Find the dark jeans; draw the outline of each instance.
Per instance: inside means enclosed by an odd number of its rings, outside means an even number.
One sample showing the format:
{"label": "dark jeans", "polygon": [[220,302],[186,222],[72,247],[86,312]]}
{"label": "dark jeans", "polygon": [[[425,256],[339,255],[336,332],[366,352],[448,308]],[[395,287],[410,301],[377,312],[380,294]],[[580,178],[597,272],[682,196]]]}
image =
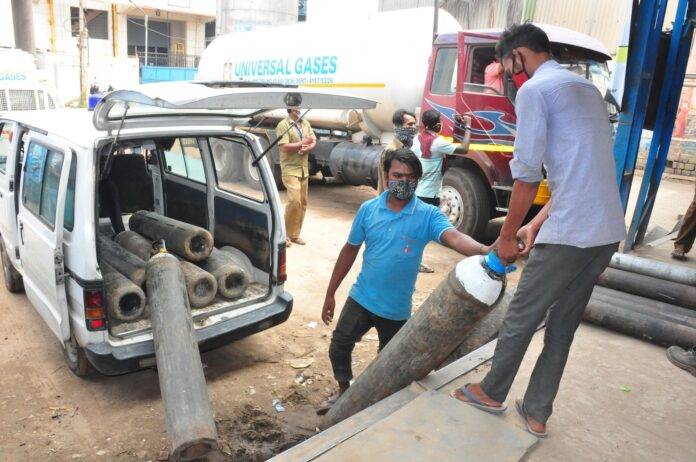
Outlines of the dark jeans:
{"label": "dark jeans", "polygon": [[431,205],[438,207],[440,206],[440,198],[438,197],[434,198],[424,197],[418,196],[419,199],[424,202]]}
{"label": "dark jeans", "polygon": [[574,335],[592,293],[596,280],[608,265],[613,254],[618,248],[618,243],[608,245],[588,248],[549,244],[538,244],[532,251],[506,315],[501,328],[490,370],[481,383],[482,390],[492,399],[499,402],[505,401],[523,358],[536,329],[548,312],[543,349],[534,367],[524,398],[525,411],[538,422],[545,423],[552,412],[553,402],[557,393]]}
{"label": "dark jeans", "polygon": [[348,297],[341,313],[332,337],[329,349],[329,355],[335,378],[338,382],[349,382],[353,377],[351,364],[352,360],[352,352],[356,344],[370,328],[375,327],[378,332],[380,352],[406,322],[406,320],[400,321],[389,320],[376,315],[365,309],[352,298]]}

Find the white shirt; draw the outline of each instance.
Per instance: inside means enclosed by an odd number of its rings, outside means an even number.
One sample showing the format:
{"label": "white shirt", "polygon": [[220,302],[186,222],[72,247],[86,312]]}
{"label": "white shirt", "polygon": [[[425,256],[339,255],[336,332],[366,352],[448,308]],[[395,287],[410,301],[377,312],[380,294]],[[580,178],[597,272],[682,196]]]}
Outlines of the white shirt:
{"label": "white shirt", "polygon": [[526,182],[538,182],[543,179],[542,164],[545,169],[552,198],[548,219],[544,223],[536,239],[537,243],[561,244],[585,248],[620,242],[625,236],[625,223],[616,180],[616,168],[612,153],[612,133],[605,102],[596,87],[589,81],[561,67],[556,61],[550,60],[541,65],[530,79],[519,90],[516,99],[517,126],[513,160],[509,163],[513,178]]}
{"label": "white shirt", "polygon": [[420,145],[419,134],[414,137],[411,149],[419,159],[421,163],[423,171],[423,175],[420,179],[416,191],[417,197],[438,198],[442,185],[442,166],[444,157],[453,153],[458,145],[449,142],[440,136],[436,137],[431,146],[431,156],[429,159],[423,158]]}

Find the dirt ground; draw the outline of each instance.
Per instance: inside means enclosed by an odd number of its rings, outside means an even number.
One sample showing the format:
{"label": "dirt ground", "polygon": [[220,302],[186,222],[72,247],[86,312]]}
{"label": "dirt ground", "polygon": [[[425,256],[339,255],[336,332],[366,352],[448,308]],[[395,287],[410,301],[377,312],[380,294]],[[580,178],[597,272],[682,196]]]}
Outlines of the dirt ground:
{"label": "dirt ground", "polygon": [[[333,381],[327,354],[331,329],[322,325],[319,316],[326,286],[337,255],[347,236],[353,216],[361,203],[374,195],[372,189],[333,185],[312,185],[303,236],[308,246],[292,246],[288,251],[288,281],[285,288],[295,297],[294,312],[287,323],[203,355],[206,377],[223,448],[234,460],[249,461],[263,460],[315,433],[319,421],[313,409],[333,392]],[[167,457],[164,420],[156,372],[148,370],[117,377],[98,376],[85,380],[73,376],[65,366],[58,342],[23,295],[11,295],[4,288],[0,290],[0,362],[3,372],[0,376],[0,460],[163,460]],[[456,253],[437,245],[427,247],[424,261],[435,269],[435,273],[419,275],[413,305],[418,306],[460,258]],[[686,208],[693,194],[693,185],[670,182],[662,189],[676,193],[669,201],[670,213],[665,212],[664,227]],[[356,347],[353,366],[356,376],[376,354],[377,336],[371,331]],[[342,304],[359,268],[360,260],[337,293],[337,305]],[[489,226],[489,239],[495,237],[499,222]],[[283,411],[279,413],[273,403],[275,399],[281,403]],[[509,282],[516,283],[517,274]]]}

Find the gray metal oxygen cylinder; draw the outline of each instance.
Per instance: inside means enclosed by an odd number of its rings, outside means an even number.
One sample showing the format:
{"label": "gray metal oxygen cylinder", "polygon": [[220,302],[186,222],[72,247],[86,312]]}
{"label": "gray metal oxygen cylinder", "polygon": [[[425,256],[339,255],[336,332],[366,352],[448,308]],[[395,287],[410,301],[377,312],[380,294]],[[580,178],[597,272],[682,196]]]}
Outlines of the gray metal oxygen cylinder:
{"label": "gray metal oxygen cylinder", "polygon": [[423,378],[441,364],[478,322],[488,314],[504,293],[506,273],[512,271],[515,267],[505,267],[495,253],[491,252],[486,256],[472,256],[460,261],[367,368],[329,410],[326,417],[328,425],[336,424],[407,386],[412,382]]}

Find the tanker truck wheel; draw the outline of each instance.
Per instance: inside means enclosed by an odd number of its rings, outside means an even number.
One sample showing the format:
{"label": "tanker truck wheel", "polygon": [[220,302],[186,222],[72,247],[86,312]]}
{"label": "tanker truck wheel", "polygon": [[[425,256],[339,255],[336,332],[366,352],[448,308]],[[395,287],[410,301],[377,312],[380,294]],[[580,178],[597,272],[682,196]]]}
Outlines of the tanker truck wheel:
{"label": "tanker truck wheel", "polygon": [[234,180],[239,173],[239,161],[233,152],[231,142],[219,140],[211,143],[212,144],[211,149],[218,181],[223,182],[229,182]]}
{"label": "tanker truck wheel", "polygon": [[473,171],[456,167],[451,167],[446,172],[443,179],[443,187],[440,194],[441,203],[440,208],[450,221],[460,232],[469,235],[478,240],[482,238],[490,218],[490,199],[487,186],[481,177]]}

